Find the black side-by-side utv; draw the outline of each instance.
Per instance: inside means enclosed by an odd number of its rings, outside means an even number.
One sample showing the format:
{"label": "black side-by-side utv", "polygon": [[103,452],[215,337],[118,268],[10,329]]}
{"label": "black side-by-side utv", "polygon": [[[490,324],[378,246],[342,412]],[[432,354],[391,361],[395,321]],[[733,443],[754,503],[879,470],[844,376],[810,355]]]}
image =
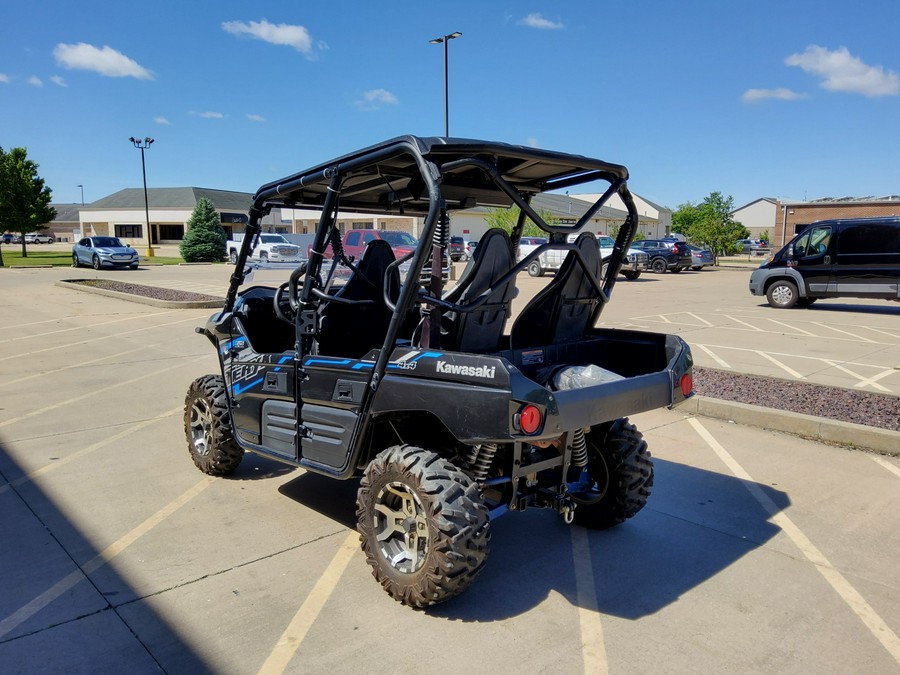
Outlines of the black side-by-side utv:
{"label": "black side-by-side utv", "polygon": [[[201,471],[218,476],[234,471],[247,450],[338,479],[361,477],[356,506],[362,548],[377,580],[399,602],[419,608],[447,600],[467,588],[487,560],[491,520],[506,512],[541,506],[556,510],[568,522],[594,528],[613,527],[644,507],[654,478],[646,441],[625,416],[681,402],[692,393],[690,348],[677,336],[597,327],[639,220],[622,166],[575,155],[478,140],[405,136],[375,145],[262,186],[256,194],[224,307],[199,329],[217,349],[222,373],[196,379],[187,393],[184,421],[190,454]],[[321,214],[309,256],[279,288],[244,285],[247,259],[261,230],[261,220],[273,207],[317,209]],[[399,260],[386,242],[376,238],[355,261],[342,252],[337,211],[423,217],[418,248]],[[478,207],[519,209],[513,233],[489,228],[456,284],[444,284],[452,213]],[[530,205],[534,195],[598,181],[609,187],[576,224],[548,225]],[[565,261],[552,280],[510,320],[518,275],[545,250],[565,250]],[[628,208],[610,257],[602,261],[596,237],[588,231],[569,243],[567,235],[581,231],[614,193]],[[528,219],[547,233],[549,241],[517,262],[516,247]],[[351,271],[337,284],[338,268]]]}

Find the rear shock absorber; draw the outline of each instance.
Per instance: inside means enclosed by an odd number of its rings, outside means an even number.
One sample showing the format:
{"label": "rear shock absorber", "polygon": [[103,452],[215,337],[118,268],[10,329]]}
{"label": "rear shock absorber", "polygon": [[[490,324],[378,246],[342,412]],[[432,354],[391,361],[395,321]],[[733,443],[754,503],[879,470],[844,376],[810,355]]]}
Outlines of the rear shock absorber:
{"label": "rear shock absorber", "polygon": [[472,446],[466,458],[466,463],[475,478],[477,482],[481,483],[486,479],[496,453],[498,448],[497,444],[489,443]]}
{"label": "rear shock absorber", "polygon": [[572,449],[572,465],[581,468],[585,467],[588,463],[588,456],[587,447],[584,430],[580,428],[573,432]]}

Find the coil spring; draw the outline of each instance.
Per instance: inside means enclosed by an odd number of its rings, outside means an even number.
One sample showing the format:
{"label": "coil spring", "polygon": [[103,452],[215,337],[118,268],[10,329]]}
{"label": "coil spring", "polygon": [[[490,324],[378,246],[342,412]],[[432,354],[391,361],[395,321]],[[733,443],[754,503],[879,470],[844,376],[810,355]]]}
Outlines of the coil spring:
{"label": "coil spring", "polygon": [[478,482],[484,481],[487,477],[498,448],[496,444],[487,443],[485,444],[472,446],[466,459],[467,464],[469,468]]}
{"label": "coil spring", "polygon": [[578,429],[573,433],[572,450],[572,465],[581,468],[585,467],[588,463],[588,457],[587,446],[583,429]]}

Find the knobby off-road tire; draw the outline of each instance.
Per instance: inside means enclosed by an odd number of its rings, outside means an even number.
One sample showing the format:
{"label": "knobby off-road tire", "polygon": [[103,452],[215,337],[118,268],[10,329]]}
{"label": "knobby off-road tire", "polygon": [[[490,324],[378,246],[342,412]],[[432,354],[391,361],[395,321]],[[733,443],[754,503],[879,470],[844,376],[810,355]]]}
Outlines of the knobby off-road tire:
{"label": "knobby off-road tire", "polygon": [[235,441],[232,431],[224,381],[220,375],[207,375],[197,379],[190,385],[185,399],[184,424],[189,451],[196,466],[204,473],[217,476],[229,474],[237,468],[243,457],[243,450]]}
{"label": "knobby off-road tire", "polygon": [[577,499],[573,493],[573,498],[578,504],[574,512],[574,523],[593,529],[606,529],[621,523],[637,514],[647,502],[653,483],[653,467],[647,444],[636,427],[624,417],[613,422],[604,434],[604,427],[597,427],[586,435],[589,455],[588,472],[594,483],[595,496],[586,500],[582,492]]}
{"label": "knobby off-road tire", "polygon": [[422,608],[445,601],[461,593],[472,583],[487,559],[490,536],[488,513],[476,483],[451,463],[431,451],[411,446],[394,446],[383,451],[369,464],[361,481],[357,501],[358,530],[363,551],[376,579],[393,598],[408,606]]}

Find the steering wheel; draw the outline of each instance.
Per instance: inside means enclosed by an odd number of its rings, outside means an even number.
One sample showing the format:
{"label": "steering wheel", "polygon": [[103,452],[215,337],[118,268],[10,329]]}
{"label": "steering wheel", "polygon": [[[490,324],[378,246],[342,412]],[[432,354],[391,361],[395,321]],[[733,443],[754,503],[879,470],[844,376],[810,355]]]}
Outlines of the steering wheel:
{"label": "steering wheel", "polygon": [[[295,322],[296,316],[299,306],[299,290],[302,285],[300,278],[306,273],[308,263],[304,262],[293,271],[288,281],[281,284],[277,289],[273,298],[273,308],[276,315],[279,319],[293,325]],[[289,291],[285,299],[285,291]]]}

